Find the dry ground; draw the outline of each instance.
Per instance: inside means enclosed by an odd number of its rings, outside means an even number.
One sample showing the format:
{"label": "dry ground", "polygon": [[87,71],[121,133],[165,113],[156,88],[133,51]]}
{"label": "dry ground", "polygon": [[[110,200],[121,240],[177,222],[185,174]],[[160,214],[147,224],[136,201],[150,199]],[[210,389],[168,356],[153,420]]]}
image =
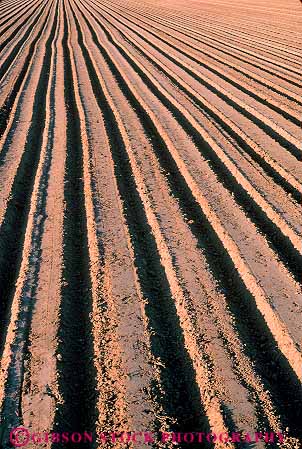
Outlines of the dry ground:
{"label": "dry ground", "polygon": [[[302,105],[302,9],[299,1],[191,0],[3,0],[0,5],[0,104],[1,108],[0,185],[0,393],[2,446],[7,447],[7,430],[20,423],[33,430],[116,430],[225,431],[286,430],[291,437],[302,439],[302,293],[301,289]],[[217,444],[214,449],[252,447],[241,444]],[[180,444],[173,447],[201,447]],[[262,441],[254,447],[267,447]]]}

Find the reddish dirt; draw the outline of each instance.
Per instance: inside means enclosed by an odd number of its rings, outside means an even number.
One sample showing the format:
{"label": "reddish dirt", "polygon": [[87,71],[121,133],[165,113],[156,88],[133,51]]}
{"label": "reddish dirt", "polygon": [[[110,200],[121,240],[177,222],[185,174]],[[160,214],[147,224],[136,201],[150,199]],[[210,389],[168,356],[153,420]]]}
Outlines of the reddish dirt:
{"label": "reddish dirt", "polygon": [[[282,444],[255,443],[253,448],[301,448],[302,434],[302,284],[301,280],[302,114],[302,9],[298,1],[255,2],[212,0],[59,0],[15,1],[5,0],[0,3],[0,313],[0,446],[9,449],[9,431],[20,424],[35,432],[120,432],[125,431],[230,433],[281,432],[287,437]],[[163,443],[157,439],[151,447],[247,448],[249,444],[229,442]],[[93,443],[80,447],[139,447],[136,443],[102,442],[95,437]],[[74,447],[70,445],[30,442],[27,447]]]}

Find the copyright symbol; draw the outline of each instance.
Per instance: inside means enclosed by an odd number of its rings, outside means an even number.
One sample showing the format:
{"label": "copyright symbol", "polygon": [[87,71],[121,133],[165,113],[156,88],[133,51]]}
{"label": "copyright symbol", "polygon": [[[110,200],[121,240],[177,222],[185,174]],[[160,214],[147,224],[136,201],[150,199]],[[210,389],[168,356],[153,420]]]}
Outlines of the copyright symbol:
{"label": "copyright symbol", "polygon": [[18,447],[22,447],[27,445],[30,439],[30,435],[28,429],[27,429],[23,427],[18,427],[13,429],[12,429],[10,433],[10,442],[13,446]]}

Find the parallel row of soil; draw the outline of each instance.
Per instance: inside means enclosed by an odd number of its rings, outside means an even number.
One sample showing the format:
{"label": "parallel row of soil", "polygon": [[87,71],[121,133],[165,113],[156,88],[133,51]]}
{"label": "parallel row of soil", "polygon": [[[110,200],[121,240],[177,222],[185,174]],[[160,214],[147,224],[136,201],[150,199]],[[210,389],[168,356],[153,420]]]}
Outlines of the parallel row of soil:
{"label": "parallel row of soil", "polygon": [[[1,367],[0,371],[1,447],[9,448],[9,429],[21,425],[35,431],[77,432],[148,431],[160,436],[160,432],[250,433],[281,432],[287,435],[283,448],[298,448],[302,437],[302,291],[301,286],[302,188],[301,116],[302,112],[302,13],[298,2],[281,0],[275,2],[227,0],[50,0],[18,1],[5,0],[0,5],[0,333]],[[216,441],[189,444],[189,448],[247,448],[247,443]],[[137,443],[99,442],[96,436],[94,442],[80,447],[138,447]],[[152,447],[188,447],[187,443],[161,443],[157,436]],[[275,443],[258,442],[253,446],[261,449],[281,447]],[[39,447],[75,447],[49,442]]]}

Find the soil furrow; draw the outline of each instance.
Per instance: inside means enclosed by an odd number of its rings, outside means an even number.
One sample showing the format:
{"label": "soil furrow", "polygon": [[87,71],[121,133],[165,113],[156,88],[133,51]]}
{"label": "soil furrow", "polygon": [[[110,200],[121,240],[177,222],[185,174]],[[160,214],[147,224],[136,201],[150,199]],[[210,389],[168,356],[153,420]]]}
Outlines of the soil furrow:
{"label": "soil furrow", "polygon": [[[146,76],[141,65],[139,66],[126,54],[124,49],[112,39],[111,35],[106,31],[108,39],[118,46],[119,51],[135,69],[139,73],[145,84],[151,88],[159,98],[161,102],[169,107],[175,117],[182,115],[180,122],[182,126],[194,140],[199,148],[202,148],[203,153],[206,152],[208,158],[212,161],[212,165],[222,184],[226,186],[235,196],[240,205],[244,206],[248,213],[272,243],[280,255],[290,267],[297,278],[301,275],[298,268],[300,265],[300,257],[298,250],[300,243],[300,239],[299,234],[292,233],[292,231],[282,219],[255,190],[241,174],[237,167],[234,166],[230,159],[226,159],[221,150],[214,144],[216,151],[213,155],[213,142],[208,138],[204,138],[205,134],[198,124],[192,118],[188,120],[188,112],[183,110],[177,103],[163,95],[158,83],[150,82]],[[286,237],[283,244],[279,236],[279,228],[285,232]],[[266,219],[263,210],[265,210],[269,217],[273,220],[273,224]],[[221,163],[222,161],[226,164],[227,168],[231,172],[229,175]],[[200,130],[198,136],[196,136],[196,130]],[[246,189],[250,196],[246,197]],[[290,243],[287,239],[291,234]],[[292,243],[295,248],[290,248]]]}
{"label": "soil furrow", "polygon": [[[254,77],[256,81],[264,86],[269,86],[270,90],[268,93],[275,92],[281,92],[283,97],[278,97],[284,100],[284,97],[288,97],[290,99],[295,100],[295,102],[300,103],[300,99],[299,95],[292,92],[287,88],[282,89],[280,85],[278,85],[263,77],[263,66],[261,66],[261,76],[257,76],[257,74],[253,72],[244,70],[244,67],[234,64],[233,59],[228,54],[228,59],[221,58],[221,50],[219,54],[207,51],[204,41],[202,47],[196,45],[196,42],[190,38],[184,39],[184,37],[178,30],[172,30],[177,32],[173,38],[177,37],[176,42],[182,49],[184,43],[190,48],[198,52],[197,55],[202,56],[207,56],[211,59],[206,60],[208,65],[215,68],[213,64],[213,60],[219,63],[222,62],[223,66],[215,67],[223,73],[228,65],[233,69],[236,69],[236,72],[240,72],[244,73],[248,77],[243,79],[245,83],[249,79]],[[253,93],[254,96],[260,95],[261,100],[266,100],[267,95],[263,94],[260,90],[258,85],[258,89],[256,88]],[[255,72],[255,65],[251,65],[251,69]],[[274,101],[272,98],[268,100],[272,102]],[[244,61],[245,65],[248,62]]]}
{"label": "soil furrow", "polygon": [[[12,287],[9,282],[2,284],[6,289],[1,312],[3,327],[2,325],[1,344],[3,351],[1,361],[1,421],[5,427],[2,444],[6,447],[8,440],[8,429],[22,423],[22,391],[33,309],[40,263],[41,247],[41,241],[45,219],[45,206],[49,173],[51,161],[51,150],[53,143],[53,117],[50,113],[46,114],[45,109],[53,90],[54,82],[53,77],[49,76],[50,70],[53,65],[53,42],[57,28],[57,23],[54,19],[52,30],[47,42],[44,60],[44,71],[42,70],[35,98],[38,106],[33,117],[32,127],[29,131],[28,142],[25,155],[31,159],[22,161],[15,181],[20,181],[23,172],[23,199],[20,192],[16,191],[15,197],[23,204],[23,213],[19,219],[18,237],[23,244],[23,248],[16,249],[14,255],[14,267],[17,271],[11,270],[9,281],[14,281],[15,285],[11,292],[8,287]],[[7,298],[13,294],[9,311]],[[6,213],[10,213],[10,219],[14,218],[12,214],[14,210],[8,209]],[[1,231],[7,233],[5,220]],[[24,181],[24,171],[26,171],[28,186]],[[29,176],[29,165],[32,169],[32,177]],[[36,151],[36,161],[31,152]],[[12,259],[8,258],[8,263],[12,264]],[[5,245],[12,243],[6,240]]]}
{"label": "soil furrow", "polygon": [[137,105],[135,105],[135,108],[137,108]]}
{"label": "soil furrow", "polygon": [[[142,448],[146,438],[154,449],[189,447],[215,449],[297,449],[302,442],[302,327],[301,236],[302,162],[301,141],[302,85],[301,6],[278,0],[270,6],[263,0],[32,0],[0,0],[0,295],[0,446],[7,449],[21,441],[9,442],[11,427],[24,426],[32,435],[26,446],[33,449],[39,444],[46,449],[71,448],[76,444],[82,448],[129,449]],[[167,432],[168,442],[161,438]],[[280,444],[280,433],[286,437]]]}
{"label": "soil furrow", "polygon": [[245,134],[243,130],[239,128],[233,120],[231,120],[216,107],[194,90],[181,78],[176,74],[176,70],[170,70],[166,60],[161,61],[154,52],[155,48],[152,53],[140,43],[141,39],[145,43],[150,44],[147,39],[135,35],[135,39],[125,31],[117,28],[111,24],[118,32],[125,37],[125,44],[129,41],[143,56],[147,60],[162,73],[164,73],[173,83],[176,86],[186,93],[192,100],[194,104],[198,104],[206,114],[212,118],[214,122],[219,124],[231,137],[235,139],[238,143],[257,163],[261,165],[267,174],[288,193],[294,197],[297,202],[301,201],[302,186],[299,181],[292,176],[284,167],[284,163],[281,165],[269,156],[264,149],[259,146]]}
{"label": "soil furrow", "polygon": [[[240,55],[240,52],[237,46],[231,46],[232,50],[232,53],[229,53],[228,49],[229,45],[225,42],[221,41],[222,42],[215,42],[217,41],[210,36],[209,37],[206,41],[207,45],[213,48],[219,49],[220,52],[224,53],[238,57],[237,55],[238,51]],[[292,72],[292,76],[294,73],[295,75],[300,77],[300,72],[298,71],[293,71],[293,68],[289,66],[287,67],[280,66],[280,68],[284,69],[287,71]],[[259,61],[259,59],[263,59],[264,58],[259,58],[258,54],[253,55],[251,52],[251,56],[249,53],[249,57],[253,57],[252,63],[257,65],[258,67],[257,61]],[[278,66],[279,69],[279,67],[276,63],[276,61],[271,61],[272,67],[275,71]],[[214,45],[216,44],[222,45],[222,49]],[[239,56],[239,60],[241,60],[246,61],[246,57],[244,58],[240,58]],[[261,69],[265,71],[266,67],[260,66]],[[144,22],[145,22],[145,18],[144,20],[140,15],[140,19]],[[133,13],[137,13],[134,9]],[[152,28],[155,27],[153,23]],[[286,81],[289,78],[285,78]],[[290,74],[287,75],[290,77]],[[128,15],[132,15],[130,14],[128,13]],[[301,84],[298,85],[301,86]],[[112,3],[111,6],[112,8]]]}
{"label": "soil furrow", "polygon": [[[15,24],[10,25],[8,28],[12,33],[6,37],[5,34],[6,31],[1,31],[2,38],[0,42],[0,51],[3,51],[5,48],[5,54],[11,47],[12,49],[15,39],[20,47],[26,39],[30,32],[30,31],[26,31],[26,24],[31,31],[31,20],[36,16],[37,20],[39,16],[37,13],[39,12],[40,8],[43,4],[43,2],[41,2],[37,4],[36,3],[35,7],[26,14],[22,15],[22,20],[25,15],[25,20],[14,27]],[[17,50],[14,49],[18,46],[16,45],[11,54]],[[22,29],[22,33],[17,33]],[[1,59],[2,59],[4,55],[1,55]],[[28,13],[28,18],[27,16]]]}
{"label": "soil furrow", "polygon": [[[230,254],[233,253],[234,263],[239,264],[236,269],[239,269],[241,275],[252,291],[256,298],[258,305],[262,310],[263,314],[269,313],[270,306],[267,310],[268,302],[264,300],[263,291],[261,294],[261,288],[255,284],[255,277],[253,281],[253,274],[245,263],[241,256],[239,256],[238,250],[231,237],[227,234],[225,229],[222,231],[220,220],[215,215],[209,204],[204,201],[206,199],[201,194],[200,189],[187,170],[188,168],[180,158],[176,150],[167,134],[163,129],[162,125],[155,119],[154,112],[144,103],[144,109],[148,111],[148,115],[152,117],[153,116],[158,130],[162,136],[165,135],[164,140],[168,142],[169,150],[173,154],[178,166],[191,189],[194,196],[199,197],[199,201],[203,204],[203,208],[208,209],[208,212],[212,217],[211,221],[218,234],[228,248]],[[120,80],[120,83],[126,83],[131,89],[133,95],[135,95],[137,101],[141,104],[143,101],[141,96],[139,96],[123,70],[120,66],[117,71],[123,74]],[[293,359],[289,352],[288,354],[290,360],[291,359],[293,364],[292,366],[298,367],[297,363],[300,356],[296,352],[297,358],[294,363],[295,355]],[[98,45],[101,52],[103,53],[103,50],[99,43],[95,32],[91,30],[93,36]],[[112,67],[117,67],[117,62],[115,61],[113,66],[112,65],[112,59],[109,59],[109,63]],[[285,348],[275,333],[275,339],[276,337],[285,351]],[[279,326],[275,320],[276,315],[274,319],[274,326]],[[293,349],[292,344],[288,342]],[[89,27],[89,23],[87,20],[87,24]],[[282,334],[284,334],[284,330],[282,330]],[[261,240],[259,235],[258,239]],[[283,325],[280,326],[284,329]],[[240,263],[238,260],[239,257]]]}
{"label": "soil furrow", "polygon": [[[277,98],[281,99],[288,98],[292,100],[296,103],[300,103],[300,97],[298,93],[296,94],[292,92],[287,88],[282,89],[280,85],[270,81],[263,77],[263,66],[261,66],[261,76],[257,76],[256,74],[246,70],[241,66],[239,66],[233,63],[232,59],[229,54],[227,59],[222,59],[220,54],[207,52],[203,45],[203,48],[198,47],[192,43],[191,44],[184,40],[183,36],[179,36],[176,43],[178,45],[182,48],[184,44],[195,51],[198,51],[197,57],[201,55],[209,56],[208,64],[213,66],[213,60],[216,60],[218,63],[223,62],[222,70],[225,72],[226,65],[228,65],[233,69],[247,75],[247,79],[254,77],[256,81],[266,87],[269,87],[268,93],[275,92],[283,94]],[[260,97],[263,101],[264,98],[267,103],[275,102],[273,98],[270,98],[268,102],[264,92]],[[122,17],[129,21],[133,24],[133,18],[131,21],[128,16],[118,13],[118,17]],[[255,97],[260,94],[259,89],[255,89],[253,93]],[[158,29],[163,33],[164,29]],[[138,25],[141,27],[141,20]],[[255,64],[251,68],[255,69]],[[297,120],[296,116],[292,119]],[[123,20],[123,26],[125,23]],[[144,23],[148,23],[145,20]],[[174,39],[177,36],[173,36]],[[116,10],[110,8],[114,11]],[[280,108],[278,110],[280,113]]]}
{"label": "soil furrow", "polygon": [[[247,99],[254,96],[253,92],[247,90],[235,80],[228,77],[224,74],[219,72],[209,64],[205,63],[198,57],[188,50],[184,51],[179,44],[177,46],[168,39],[148,30],[156,39],[168,44],[168,46],[176,51],[177,55],[180,54],[184,56],[188,56],[189,60],[186,65],[183,61],[180,63],[183,68],[197,80],[240,113],[253,122],[275,140],[279,141],[282,145],[290,151],[301,161],[301,152],[299,149],[299,142],[292,131],[288,131],[274,121],[279,116],[274,116],[271,120],[267,110],[264,116],[262,112],[256,111],[254,106],[247,103]],[[207,74],[204,75],[200,70],[200,66],[217,76],[217,83],[210,79]],[[299,117],[290,116],[292,121],[299,126],[300,122]],[[174,55],[167,51],[167,57],[173,60]],[[190,61],[197,62],[196,69],[189,63]],[[234,94],[229,87],[230,84],[235,87]],[[237,94],[244,93],[243,100]],[[274,109],[273,105],[269,103],[269,109]],[[286,114],[283,107],[281,114]],[[280,108],[277,108],[276,112],[280,112]],[[228,83],[224,85],[221,81]]]}
{"label": "soil furrow", "polygon": [[[15,5],[15,8],[8,7],[9,11],[5,14],[1,15],[1,19],[11,14],[14,18],[13,20],[15,20],[19,18],[15,15],[17,14],[22,11],[23,11],[22,14],[24,14],[24,8],[26,11],[29,10],[34,4],[30,1],[26,2],[23,2],[25,3],[21,5],[23,6]],[[10,17],[7,18],[0,22],[0,28],[12,18]],[[6,27],[5,29],[0,31],[4,34],[7,29]],[[19,7],[19,10],[16,14],[15,10],[18,9]],[[4,11],[4,7],[2,5],[2,11]],[[11,25],[12,24],[8,25],[11,26]],[[27,10],[26,9],[27,6]]]}
{"label": "soil furrow", "polygon": [[[80,121],[73,82],[71,57],[69,43],[70,35],[69,31],[70,27],[65,2],[63,6],[64,14],[64,29],[62,42],[64,63],[64,91],[66,108],[67,134],[67,140],[64,188],[65,208],[63,226],[63,265],[59,328],[58,333],[57,363],[58,371],[58,389],[63,402],[57,406],[55,420],[55,430],[59,432],[68,431],[87,432],[95,432],[97,395],[96,386],[96,372],[93,360],[93,348],[92,323],[90,319],[92,308],[91,278],[90,274],[84,187],[83,176],[83,160]],[[61,446],[59,442],[58,447],[71,447],[72,443]],[[83,447],[89,447],[89,443],[83,443]],[[80,415],[77,410],[82,410]]]}
{"label": "soil furrow", "polygon": [[[56,26],[56,19],[54,19],[49,36],[46,42],[46,49],[43,61],[43,66],[39,78],[34,99],[33,114],[31,125],[28,131],[27,137],[22,157],[18,165],[7,204],[3,208],[3,216],[0,233],[1,237],[1,320],[1,347],[3,346],[5,334],[7,328],[10,311],[10,305],[14,292],[16,279],[17,279],[20,266],[23,245],[31,199],[32,190],[39,159],[42,142],[45,116],[45,92],[48,81],[49,70],[51,58],[51,44],[54,37]],[[54,15],[57,17],[57,10]]]}
{"label": "soil furrow", "polygon": [[[47,13],[45,19],[42,23],[40,29],[37,34],[34,38],[29,46],[25,56],[24,53],[17,64],[18,70],[16,73],[15,78],[11,72],[10,75],[10,80],[6,84],[4,88],[1,93],[3,99],[3,103],[1,100],[0,119],[0,137],[3,135],[6,129],[13,106],[29,67],[35,51],[38,42],[42,35],[50,16],[51,12],[52,2]],[[46,4],[45,8],[48,6]]]}
{"label": "soil furrow", "polygon": [[[156,357],[163,360],[166,368],[162,380],[166,393],[167,398],[163,405],[170,415],[176,414],[174,410],[178,410],[179,426],[186,424],[191,428],[201,424],[200,410],[194,419],[191,413],[187,416],[186,421],[182,422],[186,415],[186,405],[181,398],[183,394],[193,399],[192,393],[188,389],[196,388],[192,382],[186,383],[181,373],[184,369],[187,376],[193,376],[190,372],[190,363],[185,349],[180,346],[182,341],[181,330],[175,327],[178,321],[173,304],[169,285],[160,265],[156,260],[155,256],[157,252],[152,235],[148,229],[150,225],[143,211],[143,207],[134,186],[131,174],[132,168],[125,164],[125,154],[119,154],[124,147],[123,141],[126,137],[125,131],[122,137],[112,143],[111,148],[118,172],[117,181],[124,204],[124,208],[129,228],[136,259],[136,264],[142,290],[148,302],[147,315],[150,323],[155,332],[154,338],[151,334],[151,348]],[[104,87],[94,86],[96,96],[104,108],[109,98],[102,93]],[[107,124],[108,130],[121,128],[120,124],[113,126],[117,119],[111,109],[112,105],[108,109],[108,118],[111,117],[111,126]],[[99,79],[91,62],[89,64],[88,53],[84,51],[88,67],[90,71],[92,80]],[[174,353],[179,354],[178,368],[172,362]],[[172,382],[175,397],[170,397],[169,393]],[[158,296],[163,298],[157,306],[154,298]],[[139,231],[142,226],[141,220],[144,220],[145,232]],[[198,400],[194,406],[191,402],[188,406],[198,409]],[[116,139],[116,134],[109,133],[110,139]],[[198,420],[190,424],[187,419],[192,419]],[[149,273],[152,273],[150,284]],[[169,319],[174,321],[172,326]],[[169,340],[169,347],[165,342]],[[175,387],[179,388],[176,394]],[[165,316],[165,321],[160,319]],[[180,335],[174,334],[176,331]],[[145,271],[148,267],[147,274]],[[177,348],[173,346],[177,344]]]}

